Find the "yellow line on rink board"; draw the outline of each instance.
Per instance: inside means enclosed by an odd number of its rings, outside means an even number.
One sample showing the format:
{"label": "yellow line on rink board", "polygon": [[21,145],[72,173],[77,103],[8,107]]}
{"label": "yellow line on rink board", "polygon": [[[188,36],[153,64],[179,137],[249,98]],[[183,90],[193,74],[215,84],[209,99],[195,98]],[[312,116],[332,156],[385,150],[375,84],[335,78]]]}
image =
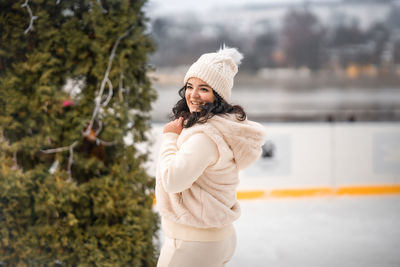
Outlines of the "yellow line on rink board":
{"label": "yellow line on rink board", "polygon": [[282,189],[260,190],[253,190],[237,191],[237,199],[249,199],[272,198],[281,198],[304,197],[333,196],[358,195],[381,195],[396,194],[400,194],[400,184],[394,185],[386,185],[364,186],[353,186],[333,188],[326,187],[316,188],[302,188]]}
{"label": "yellow line on rink board", "polygon": [[265,191],[263,190],[251,190],[247,191],[238,191],[237,194],[237,198],[240,199],[250,199],[263,198],[265,195]]}
{"label": "yellow line on rink board", "polygon": [[395,185],[389,186],[391,185],[387,186],[376,186],[356,187],[343,187],[338,189],[337,191],[337,195],[370,195],[391,194],[400,194],[400,185]]}
{"label": "yellow line on rink board", "polygon": [[[304,188],[282,189],[260,190],[239,190],[237,193],[237,198],[241,200],[248,199],[255,199],[278,198],[310,197],[329,196],[342,196],[351,195],[355,196],[370,195],[381,195],[400,194],[400,184],[393,185],[386,185],[364,186],[349,186],[334,188],[325,187],[317,188]],[[156,204],[156,199],[154,198],[153,204]]]}
{"label": "yellow line on rink board", "polygon": [[300,197],[313,196],[317,196],[332,195],[334,191],[330,188],[305,188],[303,189],[279,189],[271,190],[268,195],[270,197]]}

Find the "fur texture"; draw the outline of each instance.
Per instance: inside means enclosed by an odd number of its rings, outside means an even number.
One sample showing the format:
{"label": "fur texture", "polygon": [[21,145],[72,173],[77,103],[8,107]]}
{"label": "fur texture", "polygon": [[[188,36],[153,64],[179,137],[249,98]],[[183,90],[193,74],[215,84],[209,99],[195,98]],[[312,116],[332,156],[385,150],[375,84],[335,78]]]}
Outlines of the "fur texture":
{"label": "fur texture", "polygon": [[205,133],[216,145],[218,150],[219,156],[216,163],[207,167],[199,178],[194,182],[190,188],[178,193],[169,193],[165,190],[161,181],[161,174],[157,171],[157,180],[156,191],[157,203],[161,216],[175,223],[186,225],[199,228],[223,227],[230,224],[240,216],[240,209],[239,204],[236,198],[236,189],[239,182],[239,170],[247,167],[258,159],[261,154],[261,148],[264,142],[264,129],[260,124],[246,120],[241,122],[236,120],[234,116],[230,115],[225,115],[221,116],[215,116],[209,120],[204,124],[197,124],[189,128],[184,129],[177,140],[177,148],[179,149],[185,142],[191,136],[197,133]]}
{"label": "fur texture", "polygon": [[227,57],[232,58],[236,65],[239,66],[241,63],[242,58],[243,60],[243,55],[235,48],[231,48],[227,46],[225,44],[217,51],[217,55],[219,55]]}

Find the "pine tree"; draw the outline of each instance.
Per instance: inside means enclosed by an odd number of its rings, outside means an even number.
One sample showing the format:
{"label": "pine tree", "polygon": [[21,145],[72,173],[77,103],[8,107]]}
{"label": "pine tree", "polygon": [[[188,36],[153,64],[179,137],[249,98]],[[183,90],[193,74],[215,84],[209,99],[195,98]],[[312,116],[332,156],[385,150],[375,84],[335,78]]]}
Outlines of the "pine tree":
{"label": "pine tree", "polygon": [[[153,239],[158,228],[158,218],[152,207],[154,192],[154,178],[149,176],[144,167],[148,154],[138,149],[137,144],[147,142],[146,133],[150,128],[150,118],[151,102],[155,100],[156,94],[146,73],[149,69],[147,62],[149,54],[153,52],[153,44],[147,33],[147,19],[143,11],[145,0],[54,0],[50,1],[38,0],[6,1],[0,1],[0,266],[154,266],[157,252]],[[128,145],[123,139],[132,136],[133,145]]]}

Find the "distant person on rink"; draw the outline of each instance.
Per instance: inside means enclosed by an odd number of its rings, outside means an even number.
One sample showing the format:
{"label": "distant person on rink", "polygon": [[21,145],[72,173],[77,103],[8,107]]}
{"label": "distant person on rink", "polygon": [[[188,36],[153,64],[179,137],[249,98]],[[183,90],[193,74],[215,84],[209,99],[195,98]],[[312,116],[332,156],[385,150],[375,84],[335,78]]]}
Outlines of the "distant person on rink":
{"label": "distant person on rink", "polygon": [[236,234],[232,222],[240,217],[240,208],[236,196],[236,191],[239,181],[238,172],[253,163],[260,157],[264,140],[264,129],[260,124],[247,120],[245,112],[241,106],[229,104],[233,81],[243,56],[234,48],[223,47],[217,52],[204,54],[190,67],[184,78],[184,86],[178,91],[181,98],[172,109],[174,120],[164,126],[162,143],[157,166],[156,183],[156,192],[157,206],[162,219],[162,228],[165,238],[158,262],[158,267],[201,267],[223,266],[232,258],[236,245]]}

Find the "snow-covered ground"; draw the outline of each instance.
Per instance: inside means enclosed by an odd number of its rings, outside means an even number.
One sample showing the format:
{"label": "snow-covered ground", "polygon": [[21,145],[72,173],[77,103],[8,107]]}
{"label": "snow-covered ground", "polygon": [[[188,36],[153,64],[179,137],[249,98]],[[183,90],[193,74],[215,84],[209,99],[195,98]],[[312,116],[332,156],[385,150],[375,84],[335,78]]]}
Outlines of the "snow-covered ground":
{"label": "snow-covered ground", "polygon": [[[293,198],[281,199],[241,200],[242,215],[235,223],[237,238],[237,246],[234,256],[226,267],[354,267],[400,267],[400,196],[392,195],[385,196]],[[161,233],[161,243],[163,238]]]}
{"label": "snow-covered ground", "polygon": [[400,196],[366,196],[360,197],[299,198],[283,199],[241,200],[242,216],[235,223],[237,233],[238,243],[234,257],[226,267],[276,267],[328,267],[332,266],[351,267],[400,267]]}

